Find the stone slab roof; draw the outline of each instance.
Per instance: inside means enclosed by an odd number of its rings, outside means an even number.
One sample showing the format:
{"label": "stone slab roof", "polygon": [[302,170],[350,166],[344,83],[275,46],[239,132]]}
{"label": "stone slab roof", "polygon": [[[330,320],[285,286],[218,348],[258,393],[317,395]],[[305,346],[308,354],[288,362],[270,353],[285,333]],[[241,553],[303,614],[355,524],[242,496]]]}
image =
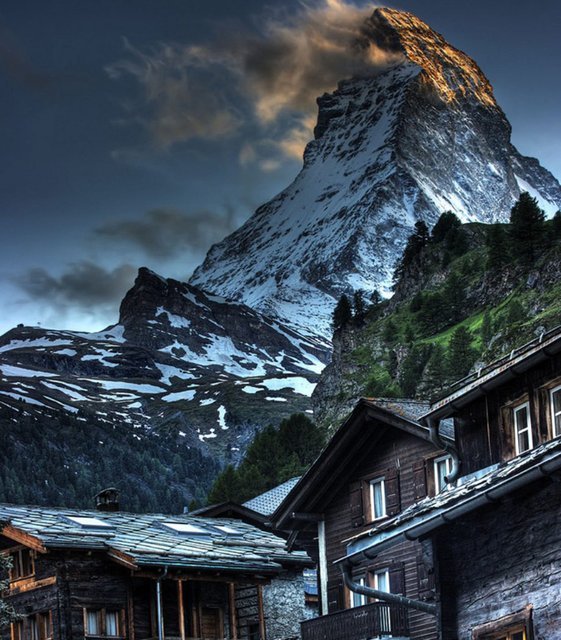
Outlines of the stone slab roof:
{"label": "stone slab roof", "polygon": [[291,490],[297,483],[300,479],[300,475],[281,484],[276,487],[245,502],[243,506],[256,512],[267,516],[272,515]]}
{"label": "stone slab roof", "polygon": [[283,539],[239,520],[218,518],[211,520],[197,517],[159,514],[140,514],[121,512],[106,512],[0,504],[0,522],[9,523],[2,528],[2,535],[9,537],[21,532],[30,536],[47,548],[68,548],[105,551],[112,556],[130,564],[132,568],[163,566],[238,572],[278,573],[284,565],[310,565],[308,557],[302,552],[288,552]]}

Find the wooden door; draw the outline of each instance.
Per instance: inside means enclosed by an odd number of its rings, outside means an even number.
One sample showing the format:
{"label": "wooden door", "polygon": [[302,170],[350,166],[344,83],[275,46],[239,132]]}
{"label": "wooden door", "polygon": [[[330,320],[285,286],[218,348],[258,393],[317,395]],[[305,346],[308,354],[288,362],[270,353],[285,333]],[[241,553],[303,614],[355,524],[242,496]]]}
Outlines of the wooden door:
{"label": "wooden door", "polygon": [[204,640],[220,640],[224,638],[223,618],[222,611],[219,607],[201,607],[201,616],[200,620],[201,628],[201,638]]}

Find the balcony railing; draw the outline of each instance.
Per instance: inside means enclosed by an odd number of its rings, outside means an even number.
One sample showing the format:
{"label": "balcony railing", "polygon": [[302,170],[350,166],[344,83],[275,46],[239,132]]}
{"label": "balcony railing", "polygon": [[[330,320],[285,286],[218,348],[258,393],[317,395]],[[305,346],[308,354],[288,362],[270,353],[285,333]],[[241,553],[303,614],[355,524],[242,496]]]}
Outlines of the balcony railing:
{"label": "balcony railing", "polygon": [[409,636],[407,608],[401,606],[379,602],[369,604],[345,610],[306,621],[301,623],[302,640],[366,640],[374,638],[391,637],[397,637],[404,638]]}

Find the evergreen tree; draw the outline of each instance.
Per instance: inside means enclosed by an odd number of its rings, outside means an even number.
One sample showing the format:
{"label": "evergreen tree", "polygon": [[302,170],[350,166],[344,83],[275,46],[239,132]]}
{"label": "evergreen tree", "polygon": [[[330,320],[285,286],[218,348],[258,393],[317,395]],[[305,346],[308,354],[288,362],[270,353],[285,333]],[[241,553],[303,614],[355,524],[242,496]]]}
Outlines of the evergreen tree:
{"label": "evergreen tree", "polygon": [[438,243],[442,241],[453,231],[462,227],[461,222],[457,216],[451,211],[443,212],[432,229],[431,238],[431,242]]}
{"label": "evergreen tree", "polygon": [[511,210],[510,220],[511,224],[510,234],[514,257],[517,261],[526,266],[530,266],[537,257],[543,248],[545,236],[544,233],[544,226],[545,214],[539,207],[536,199],[530,196],[527,192],[523,192],[516,203]]}
{"label": "evergreen tree", "polygon": [[364,298],[364,293],[361,289],[354,292],[353,299],[353,317],[356,324],[361,325],[364,321],[366,310]]}
{"label": "evergreen tree", "polygon": [[506,321],[509,328],[518,323],[523,322],[526,318],[526,314],[524,309],[522,305],[519,300],[515,298],[516,299],[511,300],[507,307]]}
{"label": "evergreen tree", "polygon": [[446,369],[447,377],[453,380],[457,380],[463,377],[468,373],[476,358],[476,352],[471,346],[471,333],[463,326],[459,326],[453,333],[449,343],[446,361]]}
{"label": "evergreen tree", "polygon": [[210,504],[216,504],[224,502],[233,501],[235,502],[239,496],[241,487],[240,487],[238,475],[235,469],[232,465],[228,465],[222,473],[217,478],[209,494],[208,499]]}
{"label": "evergreen tree", "polygon": [[20,617],[15,611],[12,606],[7,603],[1,596],[4,591],[8,589],[8,576],[11,565],[10,560],[7,556],[0,555],[0,631],[6,628]]}
{"label": "evergreen tree", "polygon": [[414,397],[418,385],[422,376],[425,367],[430,357],[432,346],[425,344],[420,344],[413,347],[403,362],[399,379],[399,385],[406,397]]}
{"label": "evergreen tree", "polygon": [[398,338],[398,330],[396,324],[390,317],[386,322],[382,334],[382,339],[387,346],[391,346],[397,342]]}
{"label": "evergreen tree", "polygon": [[352,319],[352,311],[351,304],[348,297],[344,294],[342,294],[334,310],[332,322],[333,324],[333,329],[336,331],[343,328],[349,324]]}
{"label": "evergreen tree", "polygon": [[382,297],[378,290],[374,290],[371,294],[370,299],[371,304],[375,306],[381,303],[382,301]]}
{"label": "evergreen tree", "polygon": [[510,255],[508,238],[503,226],[498,224],[494,224],[489,226],[486,239],[487,249],[487,269],[492,270],[500,270],[510,262]]}
{"label": "evergreen tree", "polygon": [[442,344],[436,342],[433,346],[430,357],[427,364],[426,371],[426,377],[430,382],[432,387],[436,390],[440,391],[446,386],[447,379],[446,353]]}
{"label": "evergreen tree", "polygon": [[558,240],[561,236],[561,211],[558,210],[553,217],[552,221],[552,225],[554,240]]}
{"label": "evergreen tree", "polygon": [[483,316],[481,328],[481,338],[483,346],[487,347],[492,337],[492,324],[490,310],[486,310]]}
{"label": "evergreen tree", "polygon": [[422,250],[428,243],[430,236],[428,228],[425,222],[421,220],[415,223],[415,231],[408,239],[405,249],[401,258],[398,262],[394,274],[395,285],[420,254]]}

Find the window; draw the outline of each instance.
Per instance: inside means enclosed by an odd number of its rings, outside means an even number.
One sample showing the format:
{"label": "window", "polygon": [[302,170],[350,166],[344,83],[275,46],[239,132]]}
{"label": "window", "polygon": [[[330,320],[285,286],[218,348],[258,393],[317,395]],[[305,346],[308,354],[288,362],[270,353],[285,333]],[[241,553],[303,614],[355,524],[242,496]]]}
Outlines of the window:
{"label": "window", "polygon": [[86,637],[107,637],[111,638],[124,637],[123,628],[124,630],[123,613],[121,610],[111,609],[84,609],[84,628]]}
{"label": "window", "polygon": [[11,640],[24,640],[24,636],[23,621],[20,620],[11,624]]}
{"label": "window", "polygon": [[451,472],[452,468],[452,461],[451,457],[447,455],[434,459],[434,475],[435,495],[443,491],[448,486],[445,479]]}
{"label": "window", "polygon": [[[354,592],[351,591],[351,607],[357,607],[365,605],[367,602],[367,598],[365,595]],[[358,585],[365,586],[365,579],[366,578],[362,577],[357,580]]]}
{"label": "window", "polygon": [[525,403],[513,409],[515,446],[516,455],[518,455],[533,448],[533,443],[530,418],[529,403]]}
{"label": "window", "polygon": [[32,576],[34,573],[34,559],[31,550],[25,548],[17,551],[12,554],[12,568],[10,572],[10,580],[13,581]]}
{"label": "window", "polygon": [[369,481],[370,491],[371,520],[375,520],[386,516],[386,505],[384,481],[383,477]]}
{"label": "window", "polygon": [[495,634],[481,636],[481,640],[527,640],[527,636],[526,631],[524,626],[506,630],[501,631]]}
{"label": "window", "polygon": [[49,612],[46,613],[39,613],[29,618],[30,626],[30,636],[31,640],[49,640],[53,638],[51,616]]}
{"label": "window", "polygon": [[389,570],[386,569],[374,572],[373,576],[374,580],[374,589],[378,590],[383,592],[390,593],[390,589]]}
{"label": "window", "polygon": [[550,394],[551,402],[552,428],[553,436],[555,437],[561,435],[561,385],[551,390]]}

